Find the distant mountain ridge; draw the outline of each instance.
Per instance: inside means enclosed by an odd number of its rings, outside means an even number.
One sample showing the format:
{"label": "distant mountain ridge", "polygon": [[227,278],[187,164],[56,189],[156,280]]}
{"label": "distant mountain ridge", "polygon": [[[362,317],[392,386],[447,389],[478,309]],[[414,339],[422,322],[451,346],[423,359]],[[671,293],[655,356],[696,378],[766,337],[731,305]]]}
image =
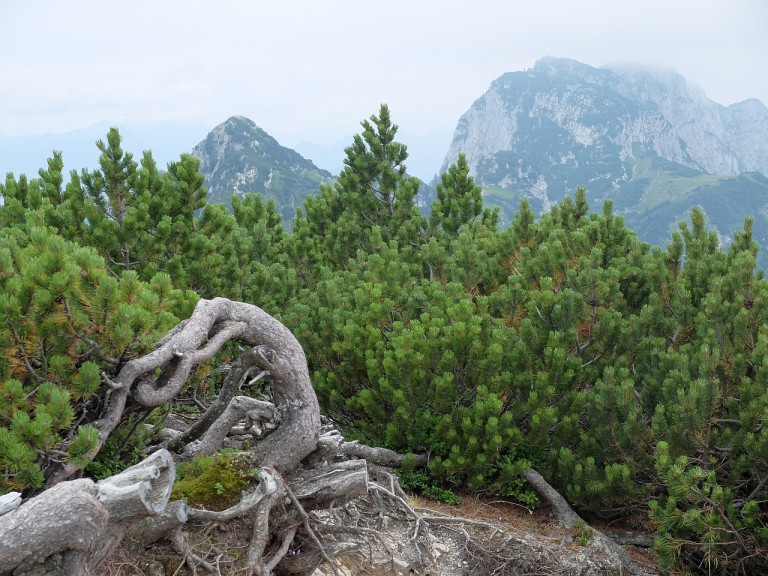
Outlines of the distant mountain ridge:
{"label": "distant mountain ridge", "polygon": [[538,61],[532,69],[504,74],[481,96],[459,120],[443,164],[443,171],[464,152],[477,183],[483,187],[486,203],[502,207],[502,222],[508,222],[524,197],[539,214],[583,185],[593,208],[598,209],[605,199],[613,199],[615,209],[643,240],[658,244],[667,243],[678,221],[688,219],[692,205],[701,205],[725,245],[749,214],[755,217],[755,238],[765,247],[768,243],[768,111],[760,101],[752,99],[725,107],[706,98],[704,92],[674,72],[627,65],[595,68],[573,60],[548,57]]}
{"label": "distant mountain ridge", "polygon": [[606,68],[594,68],[573,60],[547,57],[538,61],[531,70],[504,74],[492,83],[490,89],[460,118],[441,172],[456,159],[460,150],[464,152],[471,167],[476,168],[482,160],[497,152],[514,150],[534,136],[541,136],[544,122],[556,129],[559,140],[553,143],[602,148],[606,152],[617,153],[620,159],[644,157],[652,152],[664,159],[710,174],[731,175],[754,171],[768,175],[768,110],[759,100],[751,99],[726,107],[709,100],[700,88],[689,83],[681,75],[665,70],[649,70],[632,64]]}
{"label": "distant mountain ridge", "polygon": [[213,129],[206,138],[194,147],[192,154],[201,161],[201,171],[205,176],[209,202],[220,203],[230,206],[232,195],[242,196],[248,193],[256,193],[275,200],[277,211],[282,213],[284,223],[289,223],[307,196],[318,194],[322,183],[331,182],[332,173],[321,169],[293,150],[282,146],[271,136],[249,119],[241,116],[233,116]]}
{"label": "distant mountain ridge", "polygon": [[[692,207],[700,204],[725,247],[748,215],[755,217],[754,237],[762,246],[759,263],[768,270],[768,111],[756,98],[724,107],[708,99],[702,90],[674,72],[621,64],[595,68],[574,60],[548,57],[537,62],[532,69],[504,74],[460,117],[440,171],[444,171],[464,152],[477,183],[483,188],[485,205],[501,207],[501,226],[509,223],[524,197],[539,214],[584,185],[592,208],[598,211],[604,200],[612,199],[615,210],[644,241],[666,245],[680,220],[688,219]],[[127,127],[123,148],[138,158],[143,147],[151,148],[160,167],[197,143],[191,153],[199,158],[209,191],[208,201],[231,206],[232,194],[258,193],[273,199],[288,226],[307,196],[319,194],[321,184],[333,182],[333,175],[292,149],[283,146],[248,118],[233,115],[199,140],[206,130],[198,125],[170,122]],[[0,163],[8,170],[33,176],[53,149],[64,149],[65,170],[96,167],[99,156],[93,143],[106,134],[106,124],[56,136],[0,139]],[[441,135],[415,140],[408,166],[424,153],[418,148],[441,148]],[[343,143],[336,153],[306,144],[306,153],[333,160],[336,169],[343,165]],[[416,202],[425,214],[435,196],[436,180],[422,186]],[[432,153],[419,171],[428,174]],[[397,137],[408,142],[407,133]]]}

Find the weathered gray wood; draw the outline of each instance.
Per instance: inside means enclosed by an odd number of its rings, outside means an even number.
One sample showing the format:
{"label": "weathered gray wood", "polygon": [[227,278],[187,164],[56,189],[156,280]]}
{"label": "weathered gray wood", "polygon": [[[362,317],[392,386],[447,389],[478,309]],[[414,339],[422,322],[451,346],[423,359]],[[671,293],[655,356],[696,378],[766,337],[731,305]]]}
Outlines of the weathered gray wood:
{"label": "weathered gray wood", "polygon": [[221,449],[223,442],[233,426],[248,416],[255,420],[262,420],[277,421],[278,413],[276,407],[271,403],[244,396],[235,396],[220,416],[209,428],[198,442],[194,443],[190,447],[195,454],[212,454],[217,450]]}
{"label": "weathered gray wood", "polygon": [[256,364],[258,360],[257,351],[253,348],[244,352],[230,368],[225,378],[218,395],[202,415],[184,432],[166,441],[165,447],[172,450],[177,450],[201,437],[225,411],[231,401],[235,397]]}
{"label": "weathered gray wood", "polygon": [[[146,355],[126,362],[114,380],[115,388],[110,395],[101,417],[95,424],[99,431],[99,449],[121,421],[128,396],[131,392],[138,402],[148,407],[161,405],[174,397],[186,382],[193,368],[211,358],[228,341],[235,340],[254,346],[254,365],[269,372],[273,381],[273,399],[280,413],[281,425],[254,448],[261,466],[273,466],[279,471],[289,471],[315,448],[320,428],[319,405],[311,383],[305,354],[297,339],[284,325],[256,306],[223,298],[201,299],[190,318],[169,333],[153,351]],[[48,487],[68,478],[80,469],[70,461],[49,476]],[[157,369],[161,372],[159,377],[153,377]]]}
{"label": "weathered gray wood", "polygon": [[575,523],[580,522],[586,524],[573,509],[561,494],[554,489],[536,470],[531,468],[526,470],[522,473],[523,477],[529,482],[540,496],[552,506],[555,515],[560,525],[567,528],[573,528]]}
{"label": "weathered gray wood", "polygon": [[366,495],[368,491],[368,479],[367,464],[365,460],[351,460],[338,463],[321,468],[302,471],[292,476],[288,481],[288,485],[305,508],[310,509],[321,507],[332,501],[345,502]]}
{"label": "weathered gray wood", "polygon": [[62,483],[25,502],[13,511],[0,517],[0,574],[15,570],[21,572],[59,552],[65,552],[75,557],[68,560],[69,565],[83,566],[92,547],[103,535],[107,527],[109,514],[97,496],[97,488],[91,480],[81,479]]}
{"label": "weathered gray wood", "polygon": [[638,576],[647,574],[643,567],[633,560],[625,549],[598,530],[592,528],[575,512],[562,495],[557,492],[536,470],[529,468],[522,474],[542,498],[552,505],[555,515],[561,526],[568,528],[574,528],[578,522],[591,529],[593,534],[593,540],[616,565],[620,565],[624,573]]}
{"label": "weathered gray wood", "polygon": [[111,523],[140,519],[150,515],[158,514],[163,511],[170,497],[175,477],[175,464],[170,453],[163,449],[154,453],[141,462],[118,474],[105,479],[97,483],[98,497],[108,510]]}
{"label": "weathered gray wood", "polygon": [[73,574],[87,574],[96,568],[120,542],[130,523],[142,518],[162,512],[166,507],[175,477],[175,465],[169,452],[162,450],[120,473],[96,483],[88,479],[61,482],[0,517],[0,574],[13,570],[20,573],[58,553],[62,553],[63,562]]}
{"label": "weathered gray wood", "polygon": [[186,501],[180,500],[170,503],[162,513],[158,515],[149,517],[139,522],[132,525],[127,532],[127,536],[137,541],[143,545],[148,546],[161,539],[170,535],[180,526],[187,522],[188,516],[188,507]]}
{"label": "weathered gray wood", "polygon": [[392,468],[402,467],[407,461],[417,467],[425,467],[428,463],[428,458],[426,454],[401,454],[389,449],[381,447],[373,447],[361,444],[356,441],[346,441],[337,429],[327,429],[318,439],[317,448],[310,456],[305,463],[312,467],[318,467],[326,462],[337,461],[339,457],[364,459],[370,463]]}
{"label": "weathered gray wood", "polygon": [[428,459],[426,455],[422,454],[400,454],[389,449],[381,447],[373,447],[360,444],[357,441],[349,442],[344,441],[339,446],[339,453],[343,455],[357,458],[361,458],[380,465],[395,468],[399,468],[408,460],[418,467],[426,466]]}
{"label": "weathered gray wood", "polygon": [[286,494],[284,481],[279,474],[273,474],[272,479],[276,486],[274,490],[264,496],[256,505],[251,513],[253,520],[251,539],[246,556],[246,576],[259,575],[268,575],[272,572],[264,565],[263,558],[265,550],[270,542],[273,528],[270,524],[270,513],[275,506]]}

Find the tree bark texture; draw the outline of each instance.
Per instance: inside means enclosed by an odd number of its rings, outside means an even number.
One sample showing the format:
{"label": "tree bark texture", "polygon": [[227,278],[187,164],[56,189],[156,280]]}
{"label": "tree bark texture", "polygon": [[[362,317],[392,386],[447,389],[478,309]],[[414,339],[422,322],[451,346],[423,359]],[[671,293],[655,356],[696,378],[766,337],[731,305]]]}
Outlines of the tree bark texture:
{"label": "tree bark texture", "polygon": [[74,574],[88,574],[114,549],[131,523],[147,516],[161,513],[168,503],[175,475],[175,467],[171,455],[164,449],[119,474],[96,483],[89,479],[62,482],[20,505],[14,510],[0,517],[0,573],[21,573],[57,553],[62,553],[69,571]]}
{"label": "tree bark texture", "polygon": [[188,507],[186,501],[182,500],[178,500],[171,503],[167,506],[165,511],[158,515],[149,517],[131,526],[128,531],[127,535],[139,542],[146,547],[163,538],[188,521]]}
{"label": "tree bark texture", "polygon": [[21,571],[27,570],[55,553],[64,552],[71,557],[85,561],[92,546],[105,532],[109,518],[107,510],[99,500],[96,485],[90,480],[84,479],[62,483],[29,500],[13,511],[0,517],[0,574],[7,574],[14,570]]}
{"label": "tree bark texture", "polygon": [[21,494],[18,492],[10,492],[0,497],[0,516],[13,510],[19,506],[21,502]]}
{"label": "tree bark texture", "polygon": [[224,412],[243,385],[259,359],[255,350],[251,349],[243,353],[233,364],[229,370],[222,384],[219,394],[204,413],[190,428],[166,443],[165,447],[172,450],[176,450],[201,437]]}
{"label": "tree bark texture", "polygon": [[98,497],[109,512],[110,522],[132,521],[136,519],[161,513],[165,508],[169,500],[175,478],[175,465],[171,455],[166,449],[154,453],[138,464],[129,468],[118,474],[97,482]]}
{"label": "tree bark texture", "polygon": [[351,460],[338,463],[321,468],[305,470],[293,475],[287,483],[306,509],[312,509],[322,507],[334,502],[345,502],[366,495],[368,491],[368,477],[367,462],[363,460]]}
{"label": "tree bark texture", "polygon": [[220,449],[228,433],[239,421],[247,417],[255,421],[267,421],[276,422],[278,418],[278,412],[275,406],[271,403],[244,396],[235,396],[220,416],[216,419],[198,442],[193,443],[190,447],[194,453],[209,455]]}

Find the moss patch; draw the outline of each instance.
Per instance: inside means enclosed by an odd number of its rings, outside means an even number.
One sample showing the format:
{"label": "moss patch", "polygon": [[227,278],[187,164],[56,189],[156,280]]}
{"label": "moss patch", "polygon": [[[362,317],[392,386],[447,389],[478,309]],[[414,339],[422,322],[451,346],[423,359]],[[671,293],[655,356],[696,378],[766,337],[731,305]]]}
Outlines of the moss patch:
{"label": "moss patch", "polygon": [[171,500],[186,499],[191,507],[200,507],[212,510],[223,510],[238,502],[244,489],[248,487],[253,476],[243,463],[229,455],[219,454],[214,457],[208,456],[201,456],[188,463],[180,463],[177,469],[177,479],[174,485]]}

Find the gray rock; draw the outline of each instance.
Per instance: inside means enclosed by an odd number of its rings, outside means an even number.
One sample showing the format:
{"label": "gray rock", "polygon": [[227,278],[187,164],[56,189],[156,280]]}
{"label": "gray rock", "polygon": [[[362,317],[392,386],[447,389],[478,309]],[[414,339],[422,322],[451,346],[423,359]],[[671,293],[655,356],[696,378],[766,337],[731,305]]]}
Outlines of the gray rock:
{"label": "gray rock", "polygon": [[475,174],[483,160],[500,152],[517,150],[530,139],[531,129],[549,124],[560,140],[546,138],[540,144],[549,147],[556,145],[605,148],[607,152],[617,150],[622,158],[653,153],[666,160],[710,174],[729,176],[755,171],[768,175],[768,110],[759,100],[751,99],[727,107],[709,100],[701,89],[674,72],[627,65],[597,69],[575,61],[548,57],[541,60],[530,70],[505,74],[493,82],[487,92],[460,118],[443,165],[443,172],[463,152]]}

